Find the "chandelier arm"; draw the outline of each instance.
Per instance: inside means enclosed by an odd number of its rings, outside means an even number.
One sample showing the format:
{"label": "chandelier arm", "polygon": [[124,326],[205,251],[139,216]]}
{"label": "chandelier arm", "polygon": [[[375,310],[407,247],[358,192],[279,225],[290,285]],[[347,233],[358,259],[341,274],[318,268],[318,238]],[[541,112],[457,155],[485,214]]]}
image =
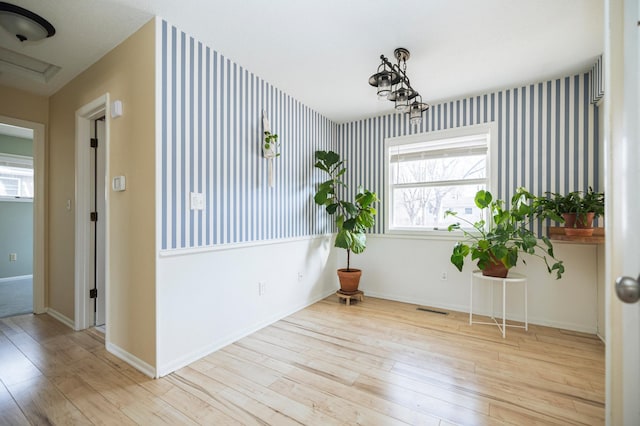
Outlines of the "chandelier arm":
{"label": "chandelier arm", "polygon": [[[388,60],[384,55],[381,55],[381,58],[384,64],[390,67],[393,72],[397,72],[401,77],[401,82],[404,82],[408,89],[409,89],[414,92],[415,92],[410,83],[410,80],[405,71],[398,64],[394,64],[389,61]],[[406,61],[405,63],[405,68],[406,66]]]}
{"label": "chandelier arm", "polygon": [[[396,103],[396,109],[405,111],[410,114],[410,122],[415,125],[422,121],[421,114],[429,108],[429,105],[422,101],[422,96],[412,88],[407,72],[407,60],[409,57],[409,50],[402,48],[397,48],[394,53],[397,63],[392,63],[384,55],[380,55],[381,64],[378,68],[378,74],[374,74],[369,80],[370,85],[377,87],[378,85],[374,79],[378,79],[380,74],[385,73],[397,74],[397,77],[392,77],[395,82],[390,89],[387,89],[384,96],[389,100]],[[380,97],[380,90],[377,95]],[[412,99],[413,103],[409,104]],[[381,66],[383,71],[380,70]]]}

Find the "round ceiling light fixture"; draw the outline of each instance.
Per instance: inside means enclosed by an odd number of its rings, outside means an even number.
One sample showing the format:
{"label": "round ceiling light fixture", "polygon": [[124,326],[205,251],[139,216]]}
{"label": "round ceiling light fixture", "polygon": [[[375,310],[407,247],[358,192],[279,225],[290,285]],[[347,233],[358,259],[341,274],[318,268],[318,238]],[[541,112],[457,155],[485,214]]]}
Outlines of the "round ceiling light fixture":
{"label": "round ceiling light fixture", "polygon": [[4,2],[0,2],[0,25],[12,34],[16,36],[21,42],[28,41],[38,41],[55,35],[55,29],[52,24],[40,16],[28,10],[18,6]]}

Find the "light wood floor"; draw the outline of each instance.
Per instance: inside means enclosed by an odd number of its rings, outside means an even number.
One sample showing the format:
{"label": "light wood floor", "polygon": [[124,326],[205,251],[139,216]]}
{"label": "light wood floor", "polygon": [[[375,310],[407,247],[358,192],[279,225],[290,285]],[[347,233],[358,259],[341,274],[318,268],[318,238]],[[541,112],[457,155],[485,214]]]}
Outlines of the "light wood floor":
{"label": "light wood floor", "polygon": [[229,424],[312,425],[353,424],[372,425],[421,424],[433,425],[536,424],[604,424],[604,345],[594,336],[532,325],[529,332],[510,328],[504,341],[495,326],[467,325],[468,315],[453,312],[446,316],[416,310],[416,306],[371,298],[350,307],[340,305],[334,295],[229,346],[162,379],[151,380],[105,351],[102,336],[96,331],[74,332],[50,317],[28,315],[0,320],[0,424],[196,424],[219,425]]}

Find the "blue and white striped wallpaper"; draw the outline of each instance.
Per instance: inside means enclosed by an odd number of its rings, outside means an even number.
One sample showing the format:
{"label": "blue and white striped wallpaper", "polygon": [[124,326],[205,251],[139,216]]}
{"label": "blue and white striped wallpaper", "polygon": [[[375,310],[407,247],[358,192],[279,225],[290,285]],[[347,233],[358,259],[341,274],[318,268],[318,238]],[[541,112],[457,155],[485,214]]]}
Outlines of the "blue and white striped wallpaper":
{"label": "blue and white striped wallpaper", "polygon": [[[161,67],[158,80],[161,97],[161,249],[168,250],[307,236],[332,230],[331,220],[312,201],[315,185],[323,178],[313,167],[313,152],[318,149],[336,149],[349,164],[347,180],[353,190],[360,184],[383,195],[384,138],[492,122],[498,124],[498,198],[509,199],[516,187],[524,186],[537,194],[585,189],[590,186],[600,190],[598,135],[598,107],[590,103],[592,90],[591,78],[599,78],[598,64],[588,73],[432,105],[417,130],[410,126],[407,115],[391,114],[337,125],[195,39],[162,20],[160,47]],[[269,188],[267,180],[267,161],[261,155],[262,109],[267,111],[273,132],[280,136],[282,155],[275,160],[275,187]],[[189,192],[199,192],[205,195],[205,210],[190,210]],[[375,233],[382,233],[384,228],[384,210],[380,204]]]}
{"label": "blue and white striped wallpaper", "polygon": [[[384,138],[462,127],[495,121],[498,126],[498,168],[497,197],[508,201],[517,187],[524,186],[535,194],[543,194],[547,191],[566,193],[575,190],[583,190],[591,186],[598,190],[602,188],[599,174],[598,107],[589,102],[589,73],[573,76],[432,105],[424,114],[422,123],[415,129],[409,124],[408,114],[391,114],[338,125],[338,149],[350,162],[352,169],[347,179],[351,187],[359,184],[382,195],[384,182]],[[380,208],[374,233],[384,233],[384,209]]]}
{"label": "blue and white striped wallpaper", "polygon": [[[161,100],[161,249],[166,250],[295,237],[321,233],[331,229],[326,215],[314,205],[311,195],[315,184],[320,178],[312,163],[315,149],[332,149],[335,142],[337,125],[215,51],[162,20],[160,46],[161,66],[159,77]],[[282,155],[274,160],[275,186],[270,188],[267,181],[267,161],[261,155],[263,108],[268,114],[273,132],[279,135]],[[189,192],[199,192],[205,195],[205,210],[190,210]]]}

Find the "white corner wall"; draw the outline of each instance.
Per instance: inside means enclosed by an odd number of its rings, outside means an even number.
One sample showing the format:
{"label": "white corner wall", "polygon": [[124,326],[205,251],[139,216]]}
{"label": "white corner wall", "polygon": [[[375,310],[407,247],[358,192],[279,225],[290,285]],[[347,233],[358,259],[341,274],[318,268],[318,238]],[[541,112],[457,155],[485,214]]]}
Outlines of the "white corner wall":
{"label": "white corner wall", "polygon": [[[470,273],[476,266],[468,260],[461,274],[449,261],[454,240],[446,239],[439,240],[398,236],[370,235],[368,239],[368,247],[364,254],[352,257],[352,266],[364,269],[360,288],[369,296],[464,312],[469,312],[469,291]],[[597,308],[597,289],[598,275],[597,246],[556,243],[554,249],[556,256],[564,261],[566,272],[561,280],[555,280],[555,275],[549,275],[542,260],[534,257],[526,257],[527,265],[521,264],[512,271],[524,274],[528,277],[528,315],[530,323],[596,334],[598,321]],[[522,321],[524,317],[522,285],[517,284],[507,290],[507,318]],[[474,288],[474,312],[485,314],[490,312],[489,284],[478,283]],[[501,306],[501,287],[494,288],[495,306],[498,311]],[[447,281],[440,280],[443,272],[447,272]]]}
{"label": "white corner wall", "polygon": [[[244,244],[197,252],[182,250],[161,252],[158,261],[157,289],[158,349],[157,375],[163,376],[329,295],[337,289],[336,264],[331,235],[256,244]],[[258,282],[264,282],[266,286],[264,294],[259,295]]]}

